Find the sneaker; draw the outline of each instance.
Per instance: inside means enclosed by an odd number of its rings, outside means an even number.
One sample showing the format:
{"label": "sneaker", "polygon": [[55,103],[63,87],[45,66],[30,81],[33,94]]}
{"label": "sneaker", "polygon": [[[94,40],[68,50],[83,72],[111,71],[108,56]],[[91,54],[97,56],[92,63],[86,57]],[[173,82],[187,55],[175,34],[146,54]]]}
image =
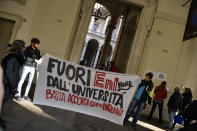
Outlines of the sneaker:
{"label": "sneaker", "polygon": [[24,98],[21,96],[17,96],[14,98],[18,101],[20,101]]}
{"label": "sneaker", "polygon": [[28,96],[24,96],[24,99],[28,101],[32,101],[31,100]]}
{"label": "sneaker", "polygon": [[131,126],[134,130],[136,130],[136,123],[135,125],[132,121]]}

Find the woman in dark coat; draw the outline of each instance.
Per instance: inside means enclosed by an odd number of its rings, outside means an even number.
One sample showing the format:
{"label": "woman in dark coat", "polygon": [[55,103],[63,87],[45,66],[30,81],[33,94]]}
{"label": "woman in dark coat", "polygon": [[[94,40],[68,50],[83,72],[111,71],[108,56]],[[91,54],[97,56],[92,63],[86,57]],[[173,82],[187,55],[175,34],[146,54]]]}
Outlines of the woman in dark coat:
{"label": "woman in dark coat", "polygon": [[185,90],[183,94],[182,95],[183,101],[180,111],[182,112],[192,101],[192,93],[190,88],[185,88]]}
{"label": "woman in dark coat", "polygon": [[21,40],[15,40],[9,49],[9,54],[4,57],[1,64],[4,71],[3,76],[3,81],[5,89],[4,99],[4,103],[5,102],[10,99],[13,99],[15,96],[16,90],[19,80],[19,72],[22,66],[24,61],[24,57],[23,52],[25,48],[25,42]]}

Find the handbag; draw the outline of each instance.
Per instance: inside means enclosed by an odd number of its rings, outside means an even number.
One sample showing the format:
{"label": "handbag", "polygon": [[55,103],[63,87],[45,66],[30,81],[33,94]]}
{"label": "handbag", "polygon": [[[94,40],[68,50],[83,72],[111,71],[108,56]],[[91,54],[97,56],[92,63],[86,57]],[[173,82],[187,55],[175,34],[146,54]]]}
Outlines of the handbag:
{"label": "handbag", "polygon": [[183,117],[178,114],[174,116],[174,123],[178,123],[178,124],[182,125],[184,120]]}

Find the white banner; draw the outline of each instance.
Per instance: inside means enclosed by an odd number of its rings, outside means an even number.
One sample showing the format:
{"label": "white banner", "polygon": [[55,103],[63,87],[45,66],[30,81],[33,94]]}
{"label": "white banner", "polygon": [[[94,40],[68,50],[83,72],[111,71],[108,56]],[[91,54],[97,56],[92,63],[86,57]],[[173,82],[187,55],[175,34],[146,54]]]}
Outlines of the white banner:
{"label": "white banner", "polygon": [[139,76],[134,75],[130,75],[108,72],[103,71],[85,67],[66,61],[60,59],[47,54],[42,57],[38,66],[38,76],[35,91],[33,103],[36,104],[45,105],[65,109],[86,114],[94,116],[108,120],[118,124],[123,125],[123,120],[131,100],[138,85],[140,81]]}

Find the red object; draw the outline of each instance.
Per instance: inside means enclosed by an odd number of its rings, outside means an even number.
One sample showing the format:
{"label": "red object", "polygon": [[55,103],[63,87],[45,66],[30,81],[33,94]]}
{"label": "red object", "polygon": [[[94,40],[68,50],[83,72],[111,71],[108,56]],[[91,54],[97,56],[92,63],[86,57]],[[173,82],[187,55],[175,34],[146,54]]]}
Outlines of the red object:
{"label": "red object", "polygon": [[113,72],[118,72],[118,68],[114,65],[112,65],[111,70]]}
{"label": "red object", "polygon": [[154,91],[154,92],[155,93],[154,100],[157,100],[163,102],[164,99],[167,98],[167,90],[166,89],[161,87],[162,86],[157,86]]}

